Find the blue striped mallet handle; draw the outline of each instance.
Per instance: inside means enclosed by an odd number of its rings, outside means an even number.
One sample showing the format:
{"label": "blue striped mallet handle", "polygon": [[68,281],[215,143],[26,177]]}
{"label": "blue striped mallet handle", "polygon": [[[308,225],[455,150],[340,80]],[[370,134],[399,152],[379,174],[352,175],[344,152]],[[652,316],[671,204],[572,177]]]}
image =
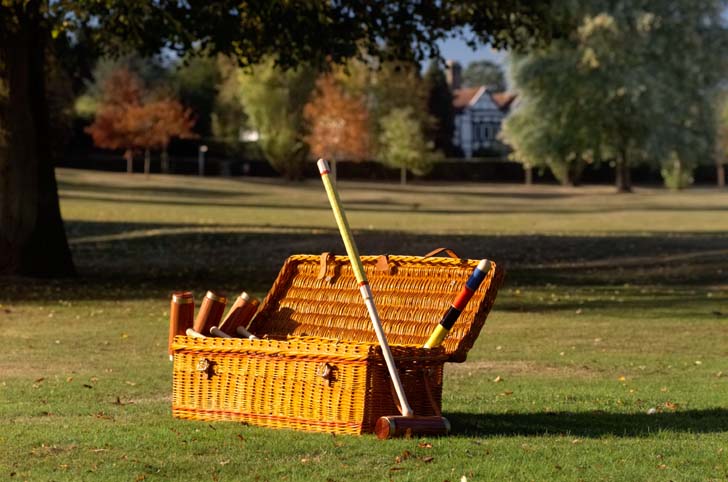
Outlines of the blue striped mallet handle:
{"label": "blue striped mallet handle", "polygon": [[490,270],[491,262],[483,258],[478,264],[458,295],[446,313],[433,331],[423,348],[434,348],[440,346],[447,335],[452,328],[462,312],[465,308],[475,292],[486,277]]}

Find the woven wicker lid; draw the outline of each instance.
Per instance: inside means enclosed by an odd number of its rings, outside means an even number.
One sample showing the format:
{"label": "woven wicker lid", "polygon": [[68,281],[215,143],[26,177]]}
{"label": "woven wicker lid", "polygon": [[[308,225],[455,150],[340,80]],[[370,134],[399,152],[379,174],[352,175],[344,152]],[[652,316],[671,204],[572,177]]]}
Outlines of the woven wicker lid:
{"label": "woven wicker lid", "polygon": [[[278,338],[294,335],[337,339],[372,344],[378,343],[347,256],[325,255],[294,255],[287,259],[266,298],[260,312],[251,325],[251,330],[259,336]],[[389,344],[423,346],[477,265],[479,260],[432,257],[406,256],[362,256],[362,261]],[[450,361],[463,361],[481,331],[503,278],[503,270],[492,261],[487,275],[451,330],[443,345]]]}

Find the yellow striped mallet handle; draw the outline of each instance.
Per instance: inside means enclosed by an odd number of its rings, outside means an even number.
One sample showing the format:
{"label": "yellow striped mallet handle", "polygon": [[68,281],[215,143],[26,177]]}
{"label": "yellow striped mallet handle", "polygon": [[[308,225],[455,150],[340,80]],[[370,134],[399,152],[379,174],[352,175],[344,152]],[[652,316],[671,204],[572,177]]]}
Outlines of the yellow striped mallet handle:
{"label": "yellow striped mallet handle", "polygon": [[396,392],[401,406],[402,415],[409,417],[415,415],[407,400],[401,380],[377,311],[364,269],[345,214],[339,195],[329,176],[330,169],[327,161],[320,159],[317,163],[328,198],[330,203],[353,270],[363,299],[367,308]]}

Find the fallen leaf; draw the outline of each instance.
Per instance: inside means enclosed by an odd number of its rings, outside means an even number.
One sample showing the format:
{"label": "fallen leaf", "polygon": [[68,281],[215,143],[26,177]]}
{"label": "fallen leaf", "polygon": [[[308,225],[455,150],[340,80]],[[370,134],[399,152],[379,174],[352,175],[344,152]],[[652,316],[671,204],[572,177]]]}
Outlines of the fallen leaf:
{"label": "fallen leaf", "polygon": [[667,401],[667,402],[664,403],[664,407],[672,411],[676,410],[678,408],[678,404]]}
{"label": "fallen leaf", "polygon": [[429,463],[433,461],[434,459],[434,457],[430,456],[426,456],[421,458],[421,460],[425,463]]}
{"label": "fallen leaf", "polygon": [[513,394],[513,391],[511,390],[505,390],[502,394],[502,395],[509,396]]}
{"label": "fallen leaf", "polygon": [[402,461],[406,460],[411,457],[412,453],[408,450],[404,450],[401,455],[400,455],[395,458],[395,462],[397,463],[401,463]]}
{"label": "fallen leaf", "polygon": [[225,459],[227,460],[223,460],[218,463],[222,466],[227,465],[231,460],[229,459]]}
{"label": "fallen leaf", "polygon": [[624,376],[620,376],[618,379],[618,381],[623,382],[627,381],[626,380],[626,377]]}
{"label": "fallen leaf", "polygon": [[419,448],[432,448],[432,444],[428,442],[419,442],[418,445]]}
{"label": "fallen leaf", "polygon": [[495,383],[498,383],[504,381],[502,377],[501,376],[497,376],[497,377],[493,379],[494,384]]}

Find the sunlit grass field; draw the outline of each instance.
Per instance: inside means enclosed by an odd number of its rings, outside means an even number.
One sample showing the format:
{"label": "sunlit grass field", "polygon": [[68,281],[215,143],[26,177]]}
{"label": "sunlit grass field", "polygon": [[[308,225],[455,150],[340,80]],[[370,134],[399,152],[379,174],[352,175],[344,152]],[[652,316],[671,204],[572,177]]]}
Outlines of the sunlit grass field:
{"label": "sunlit grass field", "polygon": [[446,365],[443,410],[454,428],[450,437],[380,441],[373,436],[351,437],[265,429],[234,423],[185,422],[171,418],[171,365],[166,355],[168,295],[173,289],[248,291],[263,297],[287,256],[299,253],[344,252],[320,180],[291,184],[271,179],[220,179],[134,175],[58,170],[61,206],[79,276],[73,280],[39,281],[17,278],[0,280],[0,322],[4,344],[0,365],[0,480],[420,480],[424,481],[523,480],[728,480],[728,193],[705,188],[673,193],[654,188],[638,188],[633,195],[615,195],[607,185],[578,188],[479,184],[390,184],[341,181],[339,188],[362,254],[422,254],[443,245],[468,258],[492,258],[507,268],[506,283],[466,363]]}

